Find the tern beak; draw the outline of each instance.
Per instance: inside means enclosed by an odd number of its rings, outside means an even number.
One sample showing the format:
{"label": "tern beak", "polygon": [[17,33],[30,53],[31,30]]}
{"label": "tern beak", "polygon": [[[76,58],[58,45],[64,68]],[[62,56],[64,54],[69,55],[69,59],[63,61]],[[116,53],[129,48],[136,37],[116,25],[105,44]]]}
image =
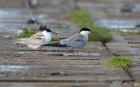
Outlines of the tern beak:
{"label": "tern beak", "polygon": [[89,32],[94,33],[98,33],[96,31],[92,30]]}
{"label": "tern beak", "polygon": [[57,34],[59,33],[53,32],[51,33],[56,34]]}

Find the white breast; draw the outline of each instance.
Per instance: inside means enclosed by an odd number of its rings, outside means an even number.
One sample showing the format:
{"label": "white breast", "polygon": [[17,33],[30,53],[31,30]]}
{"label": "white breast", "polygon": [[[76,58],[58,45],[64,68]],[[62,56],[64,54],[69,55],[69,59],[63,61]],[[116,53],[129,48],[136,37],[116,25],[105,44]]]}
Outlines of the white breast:
{"label": "white breast", "polygon": [[48,32],[45,33],[43,38],[45,38],[45,40],[43,44],[49,44],[52,38],[52,33]]}

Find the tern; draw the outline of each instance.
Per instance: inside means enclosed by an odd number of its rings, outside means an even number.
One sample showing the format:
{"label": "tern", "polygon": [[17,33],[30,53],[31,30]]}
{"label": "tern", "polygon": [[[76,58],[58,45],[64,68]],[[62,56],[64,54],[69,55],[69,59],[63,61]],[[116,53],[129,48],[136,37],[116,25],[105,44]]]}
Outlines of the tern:
{"label": "tern", "polygon": [[29,47],[35,49],[36,49],[36,53],[38,53],[38,48],[40,48],[41,52],[43,52],[42,49],[42,47],[41,46],[45,44],[49,44],[52,38],[52,34],[55,33],[53,34],[58,34],[55,32],[53,32],[49,29],[47,28],[45,29],[41,32],[39,32],[33,35],[28,38],[18,39],[12,42],[16,43],[25,44]]}
{"label": "tern", "polygon": [[74,57],[74,53],[73,53],[75,49],[76,51],[76,56],[79,56],[78,50],[79,48],[83,48],[86,44],[88,40],[88,34],[92,33],[96,33],[96,31],[88,29],[89,28],[82,28],[79,33],[77,33],[65,39],[60,40],[59,43],[53,43],[49,45],[52,46],[57,46],[58,44],[58,48],[60,45],[60,47],[67,46],[65,47],[70,47],[71,50],[72,48],[72,53]]}

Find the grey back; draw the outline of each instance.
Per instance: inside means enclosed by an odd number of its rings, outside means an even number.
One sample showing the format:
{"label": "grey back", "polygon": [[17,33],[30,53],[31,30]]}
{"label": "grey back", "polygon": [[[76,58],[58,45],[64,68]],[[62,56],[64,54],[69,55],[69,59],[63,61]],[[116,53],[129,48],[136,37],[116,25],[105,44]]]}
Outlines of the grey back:
{"label": "grey back", "polygon": [[74,35],[60,41],[60,45],[61,44],[74,48],[81,48],[85,46],[87,41],[86,42],[86,38],[82,35],[78,33],[76,34],[74,34]]}

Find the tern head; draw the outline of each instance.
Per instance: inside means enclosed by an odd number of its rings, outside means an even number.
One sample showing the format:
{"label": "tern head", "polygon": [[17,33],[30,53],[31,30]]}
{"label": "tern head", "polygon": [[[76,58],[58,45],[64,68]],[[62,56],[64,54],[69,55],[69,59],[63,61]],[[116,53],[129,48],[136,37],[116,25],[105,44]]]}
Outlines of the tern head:
{"label": "tern head", "polygon": [[55,32],[51,31],[51,29],[47,28],[46,29],[45,28],[43,32],[46,32],[52,34],[58,34]]}
{"label": "tern head", "polygon": [[80,34],[87,35],[91,33],[96,33],[96,31],[88,29],[89,28],[83,28],[80,30]]}
{"label": "tern head", "polygon": [[43,30],[51,33],[53,32],[49,29],[47,28]]}

